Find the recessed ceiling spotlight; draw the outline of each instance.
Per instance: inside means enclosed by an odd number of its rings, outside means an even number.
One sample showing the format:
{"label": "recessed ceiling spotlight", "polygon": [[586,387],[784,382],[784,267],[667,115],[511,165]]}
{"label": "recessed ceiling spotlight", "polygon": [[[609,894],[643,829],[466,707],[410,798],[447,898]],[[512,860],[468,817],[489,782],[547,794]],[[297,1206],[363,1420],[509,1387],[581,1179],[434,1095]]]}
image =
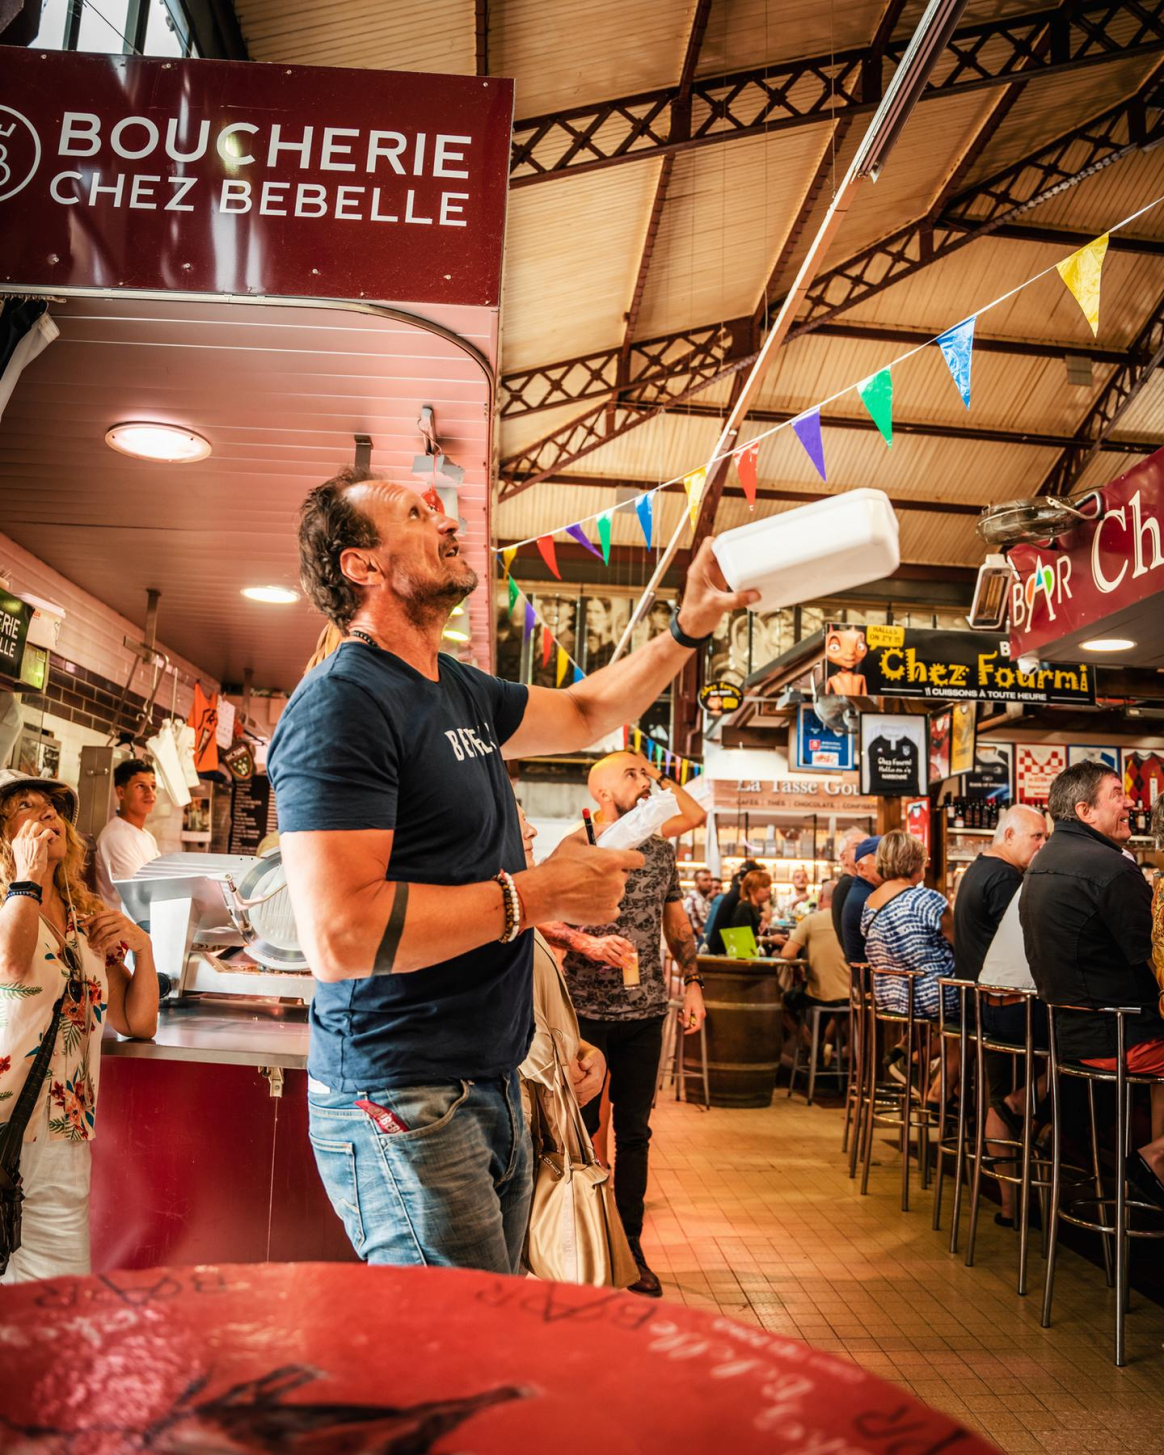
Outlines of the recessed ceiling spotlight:
{"label": "recessed ceiling spotlight", "polygon": [[465,615],[465,608],[459,604],[454,606],[450,613],[450,617],[459,617]]}
{"label": "recessed ceiling spotlight", "polygon": [[106,432],[105,441],[111,448],[134,458],[163,463],[188,463],[203,460],[211,454],[211,445],[204,437],[182,427],[150,422],[126,422],[112,427]]}
{"label": "recessed ceiling spotlight", "polygon": [[444,639],[450,640],[462,643],[468,642],[471,638],[469,633],[449,628],[445,628],[442,634]]}
{"label": "recessed ceiling spotlight", "polygon": [[1091,639],[1080,644],[1080,650],[1099,653],[1124,651],[1135,648],[1137,643],[1129,639],[1116,637]]}
{"label": "recessed ceiling spotlight", "polygon": [[269,604],[292,604],[298,600],[298,593],[283,587],[267,585],[243,588],[241,594],[248,599]]}

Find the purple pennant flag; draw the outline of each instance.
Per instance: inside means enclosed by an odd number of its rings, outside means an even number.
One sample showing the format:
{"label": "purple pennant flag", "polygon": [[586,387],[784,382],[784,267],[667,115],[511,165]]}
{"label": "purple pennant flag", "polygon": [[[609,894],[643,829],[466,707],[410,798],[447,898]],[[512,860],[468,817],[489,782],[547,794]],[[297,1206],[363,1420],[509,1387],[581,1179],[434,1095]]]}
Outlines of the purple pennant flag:
{"label": "purple pennant flag", "polygon": [[972,352],[976,317],[971,317],[938,337],[936,341],[942,353],[951,375],[966,408],[970,409]]}
{"label": "purple pennant flag", "polygon": [[574,539],[586,549],[597,557],[602,558],[601,552],[589,540],[580,524],[572,524],[565,527],[566,533]]}
{"label": "purple pennant flag", "polygon": [[791,427],[808,455],[822,481],[827,483],[821,428],[820,408],[815,408],[792,421]]}
{"label": "purple pennant flag", "polygon": [[535,611],[531,603],[527,601],[526,604],[523,629],[523,645],[532,633],[537,620]]}
{"label": "purple pennant flag", "polygon": [[649,549],[652,545],[653,523],[652,515],[653,505],[653,495],[647,494],[638,497],[635,502],[635,509]]}
{"label": "purple pennant flag", "polygon": [[671,767],[672,753],[670,750],[665,750],[664,755],[664,768],[663,770],[664,776],[669,776]]}

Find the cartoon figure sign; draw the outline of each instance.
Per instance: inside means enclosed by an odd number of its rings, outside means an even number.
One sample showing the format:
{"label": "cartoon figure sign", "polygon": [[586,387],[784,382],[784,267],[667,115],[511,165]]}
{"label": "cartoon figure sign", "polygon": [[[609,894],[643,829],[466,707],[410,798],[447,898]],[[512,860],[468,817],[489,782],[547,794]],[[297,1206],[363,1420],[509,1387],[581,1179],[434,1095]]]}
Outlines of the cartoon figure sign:
{"label": "cartoon figure sign", "polygon": [[827,624],[825,630],[826,693],[859,696],[866,696],[866,678],[859,669],[869,649],[863,627],[851,627],[839,624]]}

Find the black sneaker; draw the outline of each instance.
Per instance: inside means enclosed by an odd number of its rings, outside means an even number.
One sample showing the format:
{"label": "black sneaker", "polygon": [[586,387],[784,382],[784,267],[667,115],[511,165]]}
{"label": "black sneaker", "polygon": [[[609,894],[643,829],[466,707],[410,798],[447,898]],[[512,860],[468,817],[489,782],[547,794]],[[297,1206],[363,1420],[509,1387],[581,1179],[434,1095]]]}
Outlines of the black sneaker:
{"label": "black sneaker", "polygon": [[636,1238],[628,1238],[628,1243],[640,1274],[639,1279],[628,1287],[627,1291],[649,1297],[656,1298],[663,1296],[659,1278],[648,1265],[642,1252],[640,1240]]}

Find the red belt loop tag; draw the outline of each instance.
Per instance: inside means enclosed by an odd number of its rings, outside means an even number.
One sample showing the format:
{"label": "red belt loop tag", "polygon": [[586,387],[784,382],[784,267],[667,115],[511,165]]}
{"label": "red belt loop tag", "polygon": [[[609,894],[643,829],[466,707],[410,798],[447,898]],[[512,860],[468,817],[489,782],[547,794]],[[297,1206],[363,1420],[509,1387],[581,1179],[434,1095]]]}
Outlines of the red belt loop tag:
{"label": "red belt loop tag", "polygon": [[371,1119],[381,1132],[387,1135],[393,1135],[406,1132],[410,1129],[392,1110],[366,1100],[358,1100],[353,1104],[360,1109]]}

